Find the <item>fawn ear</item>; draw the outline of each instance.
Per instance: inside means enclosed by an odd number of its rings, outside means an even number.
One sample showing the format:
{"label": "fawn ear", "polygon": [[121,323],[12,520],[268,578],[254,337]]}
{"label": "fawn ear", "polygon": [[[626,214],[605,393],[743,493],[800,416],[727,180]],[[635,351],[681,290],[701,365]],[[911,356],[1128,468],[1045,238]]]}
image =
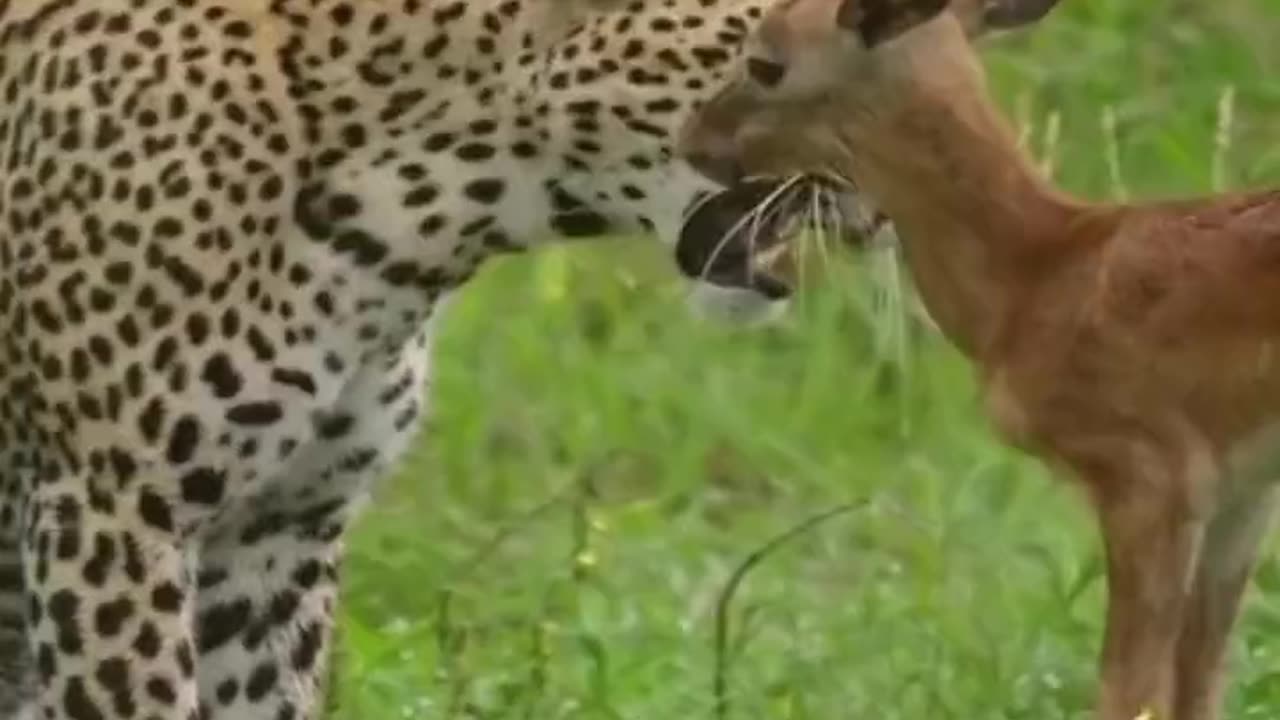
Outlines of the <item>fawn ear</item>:
{"label": "fawn ear", "polygon": [[984,29],[999,30],[1008,30],[1033,23],[1043,18],[1058,4],[1059,0],[981,0],[981,23]]}
{"label": "fawn ear", "polygon": [[920,24],[937,16],[947,8],[950,0],[842,0],[836,15],[837,24],[844,29],[858,33],[866,48],[872,48],[882,43],[893,39]]}

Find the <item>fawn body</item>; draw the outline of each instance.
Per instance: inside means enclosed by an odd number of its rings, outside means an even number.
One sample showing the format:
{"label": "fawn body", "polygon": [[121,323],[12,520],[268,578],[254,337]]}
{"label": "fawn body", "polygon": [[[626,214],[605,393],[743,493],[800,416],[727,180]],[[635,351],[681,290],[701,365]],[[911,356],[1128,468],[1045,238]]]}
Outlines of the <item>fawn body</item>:
{"label": "fawn body", "polygon": [[741,71],[687,126],[681,152],[704,173],[728,185],[746,174],[834,173],[851,180],[895,223],[917,291],[944,334],[977,365],[987,411],[1004,437],[1075,478],[1094,504],[1107,556],[1108,603],[1097,714],[1101,720],[1206,720],[1219,717],[1227,641],[1275,501],[1280,473],[1280,191],[1151,204],[1115,205],[1083,202],[1054,189],[1022,154],[1008,125],[988,99],[983,72],[969,42],[974,35],[1027,23],[1048,12],[1054,0],[932,0],[781,0],[755,35]]}

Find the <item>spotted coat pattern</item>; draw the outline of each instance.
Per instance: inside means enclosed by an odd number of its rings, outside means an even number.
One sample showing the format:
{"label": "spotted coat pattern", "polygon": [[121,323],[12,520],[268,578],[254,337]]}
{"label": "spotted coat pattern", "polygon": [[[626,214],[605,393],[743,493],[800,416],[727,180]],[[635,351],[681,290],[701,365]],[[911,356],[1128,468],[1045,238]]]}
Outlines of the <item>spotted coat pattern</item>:
{"label": "spotted coat pattern", "polygon": [[316,718],[331,636],[342,536],[368,489],[412,440],[424,403],[430,331],[442,302],[488,257],[552,238],[648,228],[673,237],[680,213],[705,186],[692,171],[670,161],[670,142],[688,108],[710,93],[760,12],[755,0],[640,0],[593,15],[548,36],[545,0],[0,0],[0,613],[0,717],[281,720]]}

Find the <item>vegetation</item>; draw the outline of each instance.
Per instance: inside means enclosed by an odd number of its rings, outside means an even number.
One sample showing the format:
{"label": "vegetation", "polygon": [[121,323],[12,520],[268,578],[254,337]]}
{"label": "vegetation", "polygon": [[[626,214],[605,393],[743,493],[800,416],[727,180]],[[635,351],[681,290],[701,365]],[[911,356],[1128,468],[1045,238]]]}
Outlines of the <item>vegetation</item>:
{"label": "vegetation", "polygon": [[[701,321],[688,311],[668,254],[656,242],[620,240],[543,250],[494,263],[450,308],[439,345],[430,431],[355,530],[346,576],[335,718],[616,719],[714,718],[715,607],[729,575],[749,554],[806,518],[851,501],[859,505],[781,546],[749,571],[730,606],[726,682],[732,719],[1086,719],[1102,614],[1098,548],[1080,498],[1033,462],[997,444],[978,412],[970,370],[908,309],[887,255],[831,259],[781,325],[741,332]],[[1091,196],[1159,197],[1280,183],[1280,0],[1069,0],[1042,28],[987,44],[998,99],[1027,131],[1027,144],[1069,189]],[[1280,703],[1280,562],[1268,558],[1258,574],[1233,654],[1237,670],[1229,717],[1272,718]]]}

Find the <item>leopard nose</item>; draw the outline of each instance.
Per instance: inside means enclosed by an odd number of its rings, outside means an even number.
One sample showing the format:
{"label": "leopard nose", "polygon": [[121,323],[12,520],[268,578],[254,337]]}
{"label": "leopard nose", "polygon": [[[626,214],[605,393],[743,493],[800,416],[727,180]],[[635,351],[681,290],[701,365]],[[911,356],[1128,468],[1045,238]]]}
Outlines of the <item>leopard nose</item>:
{"label": "leopard nose", "polygon": [[745,172],[740,162],[733,155],[726,153],[720,153],[700,149],[687,152],[684,156],[687,162],[697,171],[708,178],[724,186],[730,186],[743,178]]}

